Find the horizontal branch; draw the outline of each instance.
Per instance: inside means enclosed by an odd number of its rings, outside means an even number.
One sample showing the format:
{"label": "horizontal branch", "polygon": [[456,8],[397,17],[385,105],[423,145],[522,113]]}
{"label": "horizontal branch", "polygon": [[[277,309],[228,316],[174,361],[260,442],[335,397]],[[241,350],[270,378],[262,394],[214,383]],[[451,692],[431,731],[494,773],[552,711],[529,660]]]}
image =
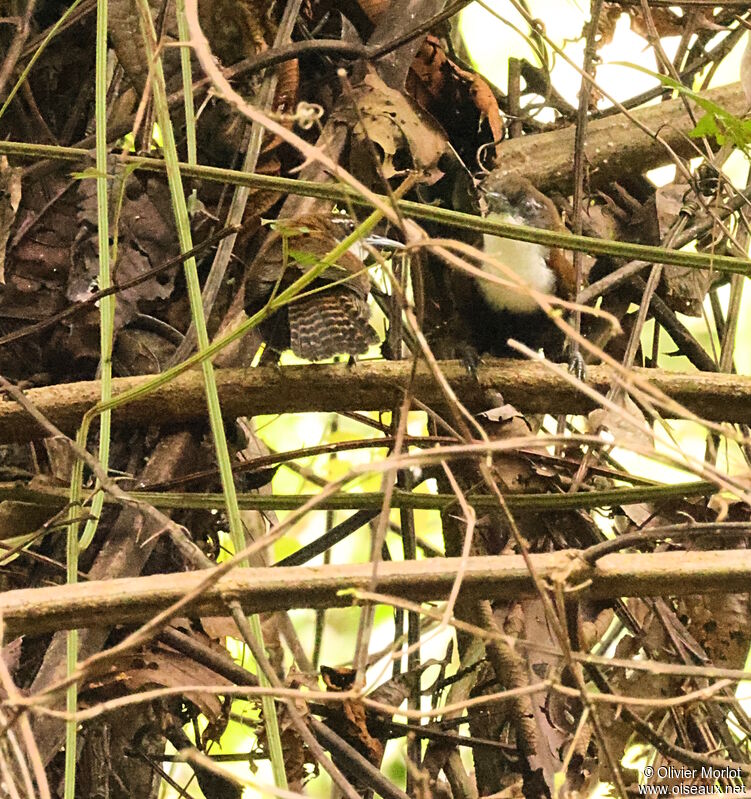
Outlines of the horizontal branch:
{"label": "horizontal branch", "polygon": [[[508,509],[516,511],[550,511],[581,510],[711,496],[721,490],[719,486],[705,481],[588,490],[572,493],[504,493],[504,503]],[[212,510],[225,508],[226,499],[222,493],[191,493],[132,490],[128,493],[136,499],[163,510],[187,509]],[[7,500],[30,503],[58,510],[68,505],[70,491],[66,488],[46,486],[38,489],[20,481],[0,482],[0,501]],[[301,508],[318,495],[312,494],[260,494],[254,491],[237,493],[238,507],[242,510],[293,510]],[[314,507],[318,511],[341,510],[366,510],[381,511],[387,496],[380,492],[341,492],[321,498]],[[443,511],[458,504],[454,494],[434,494],[393,489],[389,496],[389,508],[394,509],[430,510]],[[466,494],[466,503],[480,511],[496,509],[500,506],[495,494]],[[119,498],[105,495],[104,503],[122,504]],[[383,446],[381,438],[373,438],[373,449]],[[437,451],[426,452],[423,457],[436,459]],[[440,452],[441,459],[448,459],[450,455]],[[475,449],[476,456],[484,450]]]}
{"label": "horizontal branch", "polygon": [[[373,565],[369,563],[277,568],[239,568],[221,577],[180,615],[226,615],[228,601],[237,600],[245,612],[254,613],[297,608],[323,608],[351,606],[353,598],[346,590],[372,591],[416,602],[446,600],[461,564],[458,558],[434,558],[420,561],[383,562],[378,568],[378,580],[372,585]],[[573,550],[530,556],[539,578],[552,581],[567,575],[567,586],[582,586],[577,596],[601,599],[625,596],[672,595],[747,591],[751,580],[751,556],[746,550],[692,552],[680,551],[645,554],[610,554],[598,560],[595,566],[589,566]],[[16,590],[0,594],[0,614],[8,637],[39,634],[76,627],[142,623],[196,589],[210,574],[209,570]],[[463,576],[463,595],[485,599],[509,599],[534,595],[535,589],[522,556],[469,557]]]}
{"label": "horizontal branch", "polygon": [[[333,412],[387,410],[400,403],[410,382],[411,368],[410,362],[372,361],[350,366],[342,364],[321,364],[217,370],[216,377],[224,418],[291,412]],[[524,413],[583,414],[594,409],[594,403],[563,378],[536,362],[489,360],[478,367],[479,387],[460,361],[442,361],[441,368],[460,400],[472,411],[488,410],[482,394],[489,389],[501,392],[505,401]],[[751,423],[751,377],[710,373],[683,374],[652,369],[639,369],[640,378],[706,420]],[[114,423],[135,426],[196,421],[205,418],[204,387],[200,372],[194,370],[114,411]],[[75,430],[85,412],[98,403],[101,393],[98,380],[31,389],[25,394],[49,420],[68,433]],[[15,402],[0,402],[0,443],[26,441],[47,435]],[[419,366],[412,387],[414,396],[432,408],[445,405],[445,398],[425,366]],[[613,383],[613,372],[608,366],[589,367],[586,380],[589,387],[605,394]],[[119,378],[113,381],[113,395],[148,383],[152,376]]]}
{"label": "horizontal branch", "polygon": [[[688,133],[695,126],[687,113],[684,98],[678,98],[631,111],[633,118],[659,135],[662,142],[644,132],[622,113],[588,122],[585,160],[588,170],[588,185],[597,188],[636,171],[640,174],[671,162],[665,143],[679,156],[689,158],[704,154],[697,141],[689,138]],[[569,126],[558,130],[508,140],[500,144],[498,162],[501,168],[525,176],[541,189],[547,191],[557,190],[568,195],[572,190],[571,160],[574,149],[575,127]],[[747,112],[748,103],[739,83],[716,88],[702,93],[702,97],[722,107],[734,115],[742,117]],[[705,113],[692,102],[688,102],[699,118]]]}
{"label": "horizontal branch", "polygon": [[[718,486],[703,480],[662,485],[644,485],[628,488],[597,489],[573,493],[504,493],[504,503],[509,510],[543,511],[586,510],[640,503],[651,503],[669,500],[711,496],[720,490]],[[223,509],[226,503],[222,493],[173,493],[133,491],[132,495],[156,507],[164,509]],[[239,492],[237,505],[243,510],[294,510],[302,507],[318,495],[310,494],[260,494],[256,492]],[[458,506],[457,496],[450,494],[422,493],[393,489],[389,496],[389,507],[393,509],[432,510],[441,511]],[[382,510],[387,496],[380,492],[343,492],[325,497],[316,503],[316,510]],[[499,502],[494,494],[466,494],[465,502],[479,511],[499,509]],[[65,489],[59,489],[59,497],[63,499]],[[4,492],[4,486],[0,482],[0,498]],[[49,498],[45,491],[37,493]],[[378,439],[374,439],[374,446],[378,446]]]}

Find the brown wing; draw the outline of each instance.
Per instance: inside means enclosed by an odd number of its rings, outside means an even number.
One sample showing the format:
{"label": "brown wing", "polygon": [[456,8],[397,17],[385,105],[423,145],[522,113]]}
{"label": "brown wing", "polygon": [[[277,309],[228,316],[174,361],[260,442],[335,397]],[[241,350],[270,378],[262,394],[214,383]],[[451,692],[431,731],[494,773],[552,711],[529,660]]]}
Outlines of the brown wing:
{"label": "brown wing", "polygon": [[359,355],[379,340],[376,331],[369,325],[370,311],[366,301],[353,292],[341,287],[334,288],[293,302],[288,307],[291,349],[298,356],[312,361],[324,359],[340,354]]}
{"label": "brown wing", "polygon": [[[287,308],[290,347],[297,356],[310,360],[320,360],[338,354],[362,355],[379,338],[369,323],[370,312],[367,302],[370,289],[369,275],[362,261],[349,250],[302,292],[316,290],[311,294],[292,301]],[[246,306],[251,309],[264,301],[278,281],[283,289],[313,267],[339,244],[343,232],[341,226],[322,215],[309,215],[293,220],[279,220],[276,228],[267,238],[255,259],[246,281]],[[286,274],[282,274],[284,267],[283,243],[285,239],[288,253]]]}

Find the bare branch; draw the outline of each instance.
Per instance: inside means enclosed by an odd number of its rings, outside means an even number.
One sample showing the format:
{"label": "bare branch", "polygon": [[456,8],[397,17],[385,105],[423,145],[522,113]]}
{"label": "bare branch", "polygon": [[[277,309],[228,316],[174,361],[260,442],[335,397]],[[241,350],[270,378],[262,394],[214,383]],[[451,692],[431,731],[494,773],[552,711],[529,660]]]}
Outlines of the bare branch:
{"label": "bare branch", "polygon": [[[562,580],[581,597],[600,599],[627,596],[685,595],[710,592],[740,592],[746,590],[751,579],[751,559],[746,551],[663,552],[646,554],[611,554],[601,559],[591,568],[574,549],[529,556],[539,579],[546,581]],[[8,635],[36,635],[58,629],[145,622],[206,582],[206,570],[187,573],[169,574],[10,591],[0,595],[0,610]],[[189,615],[220,615],[226,612],[226,601],[237,600],[247,614],[295,608],[347,607],[353,603],[352,591],[369,589],[372,579],[372,563],[321,566],[233,570],[208,587],[184,611]],[[377,588],[380,593],[421,602],[448,598],[458,569],[464,568],[462,591],[464,598],[487,599],[515,599],[537,595],[524,558],[519,555],[472,557],[463,564],[460,558],[440,558],[417,561],[385,562],[379,565]]]}
{"label": "bare branch", "polygon": [[[217,370],[217,382],[224,415],[229,418],[245,415],[318,411],[331,412],[387,410],[400,401],[410,381],[411,365],[406,362],[378,362],[361,363],[353,367],[333,364]],[[585,414],[597,406],[567,382],[537,362],[489,360],[478,368],[478,383],[459,361],[441,361],[441,369],[459,399],[471,410],[487,410],[482,399],[489,390],[500,391],[506,401],[524,413]],[[751,377],[710,373],[684,374],[653,369],[635,369],[641,379],[705,420],[751,423]],[[201,375],[194,370],[113,412],[115,423],[134,426],[193,421],[206,417]],[[87,409],[97,404],[101,393],[98,380],[32,389],[25,393],[41,413],[64,431],[74,431]],[[16,403],[0,402],[0,442],[33,440],[47,434]],[[414,395],[425,404],[435,406],[446,402],[443,393],[424,366],[419,367],[414,378]],[[587,387],[604,394],[613,382],[613,371],[604,365],[588,369]],[[153,376],[120,378],[113,381],[113,396],[153,380]]]}
{"label": "bare branch", "polygon": [[[684,101],[680,98],[633,111],[633,117],[650,129],[658,131],[663,142],[654,139],[639,129],[622,114],[590,121],[588,126],[585,153],[590,187],[595,188],[616,180],[631,171],[634,164],[638,164],[641,172],[669,163],[670,158],[663,143],[667,143],[681,157],[695,157],[701,155],[696,143],[686,135],[694,126],[686,112]],[[571,193],[573,187],[571,167],[571,154],[574,150],[575,126],[571,126],[554,131],[505,141],[500,146],[499,167],[523,175],[544,191],[558,190],[565,194]],[[747,110],[747,103],[740,84],[733,84],[705,92],[703,96],[726,109],[732,114],[742,116]]]}

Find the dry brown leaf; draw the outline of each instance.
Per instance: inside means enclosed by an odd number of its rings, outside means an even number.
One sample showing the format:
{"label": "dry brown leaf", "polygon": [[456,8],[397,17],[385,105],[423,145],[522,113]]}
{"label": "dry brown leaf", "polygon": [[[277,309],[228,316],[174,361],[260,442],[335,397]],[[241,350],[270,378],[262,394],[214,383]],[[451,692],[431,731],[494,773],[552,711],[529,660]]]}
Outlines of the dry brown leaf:
{"label": "dry brown leaf", "polygon": [[[597,47],[598,49],[612,42],[614,36],[616,25],[624,11],[619,3],[604,2],[602,7],[598,22],[598,26]],[[581,35],[584,36],[585,32]]]}
{"label": "dry brown leaf", "polygon": [[499,141],[503,138],[504,126],[500,114],[500,110],[495,96],[486,80],[477,73],[471,73],[471,83],[469,94],[481,116],[481,122],[486,119],[492,132],[494,141]]}
{"label": "dry brown leaf", "polygon": [[[671,9],[652,8],[650,9],[652,21],[657,31],[658,36],[680,36],[683,31],[685,17],[679,17]],[[649,30],[642,11],[638,9],[631,9],[631,29],[639,35],[645,38],[650,38]]]}
{"label": "dry brown leaf", "polygon": [[357,0],[357,4],[367,16],[370,21],[375,24],[388,10],[391,4],[391,0]]}
{"label": "dry brown leaf", "polygon": [[239,635],[236,624],[232,618],[228,616],[216,617],[201,617],[201,625],[208,636],[215,640],[220,641],[228,637],[232,637],[237,638]]}
{"label": "dry brown leaf", "polygon": [[43,439],[43,445],[45,449],[50,470],[50,478],[59,485],[68,485],[70,481],[72,472],[75,462],[75,457],[72,452],[66,441],[51,437]]}
{"label": "dry brown leaf", "polygon": [[[120,679],[126,683],[131,691],[155,685],[165,687],[178,688],[189,685],[232,685],[231,681],[205,666],[172,649],[159,645],[155,648],[144,652],[120,673]],[[190,700],[209,721],[210,725],[217,725],[224,717],[224,705],[217,695],[205,692],[192,692],[185,697]]]}
{"label": "dry brown leaf", "polygon": [[706,652],[712,663],[718,667],[742,669],[746,661],[751,637],[751,629],[749,609],[749,598],[747,594],[709,594],[684,597],[679,601],[677,612],[690,632]]}
{"label": "dry brown leaf", "polygon": [[294,727],[288,726],[280,732],[285,770],[287,778],[289,791],[301,793],[307,776],[305,765],[310,759],[307,754],[307,750],[301,737]]}
{"label": "dry brown leaf", "polygon": [[[142,181],[132,175],[127,179],[121,212],[118,218],[118,256],[113,268],[114,280],[121,283],[131,280],[176,255],[178,251],[168,189],[164,182],[150,178]],[[87,299],[99,273],[96,185],[94,181],[82,181],[79,191],[78,218],[79,229],[73,248],[68,278],[67,297],[72,301]],[[117,328],[121,327],[134,316],[140,303],[167,299],[172,291],[177,268],[163,272],[136,286],[118,293],[116,310]]]}
{"label": "dry brown leaf", "polygon": [[0,652],[0,655],[7,670],[13,675],[18,668],[22,651],[23,637],[17,637],[6,644]]}
{"label": "dry brown leaf", "polygon": [[[497,100],[489,84],[481,75],[461,68],[449,59],[437,38],[433,35],[426,37],[410,69],[407,82],[407,90],[442,126],[455,149],[470,168],[475,162],[478,148],[483,144],[493,141],[499,143],[504,134],[504,126]],[[487,124],[488,130],[482,133],[483,122]]]}
{"label": "dry brown leaf", "polygon": [[[27,323],[49,318],[66,306],[65,287],[70,260],[70,248],[76,229],[76,199],[69,180],[61,175],[49,175],[43,183],[31,182],[25,187],[17,215],[13,249],[6,253],[4,267],[5,283],[0,294],[0,306],[3,317]],[[9,369],[3,360],[1,371],[5,374],[18,372],[18,367]],[[57,200],[50,205],[49,196],[58,196]],[[28,365],[38,371],[39,363]],[[48,337],[44,337],[45,347],[49,342]],[[30,360],[26,351],[25,360]]]}
{"label": "dry brown leaf", "polygon": [[416,170],[424,183],[433,184],[444,175],[439,163],[442,155],[448,151],[444,134],[429,117],[403,94],[390,88],[374,72],[369,72],[352,93],[359,112],[352,110],[350,101],[335,111],[331,118],[347,125],[351,132],[350,151],[350,169],[359,177],[373,185],[381,185],[372,161],[372,145],[379,151],[381,172],[386,179],[406,174],[410,170]]}
{"label": "dry brown leaf", "polygon": [[246,1],[238,3],[231,0],[214,0],[210,3],[198,3],[200,24],[209,41],[212,53],[226,66],[233,64],[243,58],[252,56],[257,53],[267,50],[273,40],[274,33],[272,21],[263,2]]}
{"label": "dry brown leaf", "polygon": [[[144,329],[141,324],[133,324],[120,331],[116,340],[113,355],[113,367],[116,374],[122,376],[158,373],[169,366],[170,360],[176,350],[176,340],[168,338],[156,330]],[[152,317],[144,317],[145,321],[151,321]]]}
{"label": "dry brown leaf", "polygon": [[[327,720],[329,724],[336,732],[374,765],[379,767],[384,753],[384,746],[382,742],[373,736],[368,729],[364,704],[358,699],[351,699],[334,706],[336,710],[330,714]],[[322,666],[320,671],[327,689],[332,692],[340,692],[350,690],[354,685],[356,674],[355,670],[346,668],[334,668]]]}
{"label": "dry brown leaf", "polygon": [[608,629],[614,617],[614,610],[611,603],[607,603],[604,608],[602,603],[597,603],[590,601],[584,601],[579,603],[577,618],[579,628],[578,633],[580,648],[585,651],[589,651],[596,642],[600,640]]}
{"label": "dry brown leaf", "polygon": [[36,531],[53,516],[54,511],[48,507],[39,504],[9,500],[2,500],[0,504],[0,540],[9,539]]}
{"label": "dry brown leaf", "polygon": [[6,247],[21,199],[21,180],[23,169],[16,167],[10,167],[6,156],[1,156],[0,161],[0,284],[5,284],[5,259]]}

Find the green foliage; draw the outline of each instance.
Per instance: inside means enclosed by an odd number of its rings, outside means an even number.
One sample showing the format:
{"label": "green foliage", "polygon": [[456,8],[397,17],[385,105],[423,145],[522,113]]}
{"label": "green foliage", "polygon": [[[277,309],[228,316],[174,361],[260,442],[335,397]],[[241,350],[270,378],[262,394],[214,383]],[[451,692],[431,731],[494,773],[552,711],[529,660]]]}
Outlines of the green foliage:
{"label": "green foliage", "polygon": [[619,62],[624,66],[628,66],[651,76],[658,80],[666,87],[689,99],[706,112],[688,134],[693,138],[700,138],[705,137],[714,138],[719,145],[732,144],[748,155],[748,149],[751,144],[751,119],[743,119],[733,114],[725,108],[689,88],[671,77],[657,73],[635,64],[626,62]]}

